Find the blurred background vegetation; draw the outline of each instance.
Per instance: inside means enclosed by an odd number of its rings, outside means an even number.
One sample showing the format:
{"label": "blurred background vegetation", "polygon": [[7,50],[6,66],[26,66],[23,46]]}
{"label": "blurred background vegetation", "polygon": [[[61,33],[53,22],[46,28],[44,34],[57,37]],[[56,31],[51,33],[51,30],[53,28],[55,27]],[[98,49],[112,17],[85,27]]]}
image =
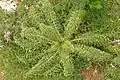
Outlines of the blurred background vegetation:
{"label": "blurred background vegetation", "polygon": [[[101,80],[120,80],[120,45],[115,43],[111,43],[115,40],[119,40],[120,38],[120,1],[118,0],[24,0],[18,7],[15,13],[6,13],[1,10],[3,9],[0,9],[0,46],[4,47],[0,47],[0,71],[4,72],[5,74],[5,79],[8,80],[82,80],[81,76],[80,75],[85,65],[89,68],[90,67],[94,64],[100,65],[99,66],[102,75],[100,76],[104,79]],[[78,54],[73,54],[71,51],[72,62],[74,66],[74,70],[72,76],[65,76],[64,69],[70,68],[71,68],[72,65],[68,64],[67,68],[65,66],[63,61],[63,63],[59,62],[59,58],[57,54],[55,58],[56,59],[51,60],[51,55],[55,52],[52,48],[50,53],[50,50],[46,55],[44,52],[51,48],[52,43],[47,43],[43,40],[42,45],[39,41],[40,39],[38,35],[41,35],[38,33],[43,31],[41,29],[39,32],[39,23],[43,23],[47,26],[51,26],[57,30],[59,30],[58,31],[62,37],[66,37],[66,33],[65,32],[66,28],[70,21],[71,20],[73,20],[70,25],[74,28],[74,20],[77,20],[71,17],[76,10],[83,10],[85,11],[84,18],[81,23],[80,21],[79,21],[75,30],[69,40],[73,40],[72,44],[75,44],[79,49],[79,46],[84,45],[83,48],[86,48],[76,53],[80,53],[80,57]],[[48,33],[52,38],[49,39],[57,38],[56,37],[56,32],[51,33],[55,29],[51,30],[43,28],[42,28],[45,33],[44,35]],[[34,72],[33,68],[36,67],[40,60],[41,60],[41,64],[39,64],[40,68],[36,69],[35,68],[36,73],[32,73],[32,71]],[[105,54],[103,57],[99,56],[99,53],[109,53],[107,54],[109,55]],[[77,42],[77,41],[73,42],[78,38],[82,38],[82,40]],[[48,60],[49,62],[45,64],[44,64],[41,69],[42,62],[43,63]],[[30,75],[25,76],[27,75],[25,74],[29,72]],[[78,18],[75,16],[77,12],[74,13],[75,18]],[[46,72],[45,73],[41,75],[42,72]],[[10,32],[10,35],[6,33]],[[87,54],[82,54],[85,52]],[[50,37],[47,34],[48,38]],[[49,66],[51,67],[53,68],[49,68]],[[29,70],[31,70],[30,74]],[[94,55],[92,54],[97,53]],[[27,31],[28,28],[29,31]],[[7,38],[4,37],[7,36]],[[88,48],[85,47],[88,46]],[[38,71],[41,70],[41,72]],[[35,27],[35,32],[34,30]],[[36,40],[39,39],[38,41]]]}

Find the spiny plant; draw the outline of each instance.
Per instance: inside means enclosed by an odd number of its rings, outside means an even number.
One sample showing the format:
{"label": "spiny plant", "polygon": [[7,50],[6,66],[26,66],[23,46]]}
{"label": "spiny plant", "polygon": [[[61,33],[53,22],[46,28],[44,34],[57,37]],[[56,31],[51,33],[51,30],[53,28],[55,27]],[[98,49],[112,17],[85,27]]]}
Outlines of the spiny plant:
{"label": "spiny plant", "polygon": [[[79,35],[76,35],[78,28],[81,29],[81,28],[80,24],[84,23],[85,15],[86,17],[86,12],[84,9],[86,3],[85,0],[80,0],[84,2],[84,4],[80,3],[83,4],[79,8],[74,5],[73,7],[69,9],[68,15],[63,24],[59,24],[61,23],[61,21],[59,17],[60,13],[56,13],[60,11],[56,8],[61,6],[60,3],[56,5],[52,5],[49,1],[50,0],[40,0],[37,5],[33,4],[37,2],[36,1],[32,1],[30,6],[30,3],[26,6],[29,6],[29,9],[25,9],[24,5],[20,6],[19,12],[14,15],[9,15],[8,19],[4,25],[9,27],[8,30],[10,29],[13,33],[10,41],[9,42],[4,44],[5,45],[5,49],[1,50],[1,55],[0,57],[4,59],[5,60],[0,60],[3,65],[2,69],[5,70],[6,78],[6,79],[11,80],[74,80],[75,68],[74,62],[76,57],[79,57],[89,62],[96,63],[100,64],[104,66],[105,64],[120,65],[118,60],[120,51],[118,46],[113,46],[111,43],[111,39],[115,36],[111,35],[102,34],[90,31],[85,33],[79,33]],[[11,20],[13,22],[10,24]],[[29,2],[31,1],[29,0],[27,1]],[[79,0],[75,0],[75,1],[79,1]]]}

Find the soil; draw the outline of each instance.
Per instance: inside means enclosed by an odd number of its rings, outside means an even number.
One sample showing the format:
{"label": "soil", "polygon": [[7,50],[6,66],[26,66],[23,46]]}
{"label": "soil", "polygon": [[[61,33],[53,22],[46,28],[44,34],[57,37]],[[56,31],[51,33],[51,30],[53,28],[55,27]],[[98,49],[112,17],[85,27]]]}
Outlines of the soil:
{"label": "soil", "polygon": [[0,80],[4,80],[4,73],[2,72],[0,72]]}
{"label": "soil", "polygon": [[97,65],[94,65],[88,69],[87,69],[85,65],[82,71],[81,75],[85,77],[83,80],[101,80],[101,75]]}

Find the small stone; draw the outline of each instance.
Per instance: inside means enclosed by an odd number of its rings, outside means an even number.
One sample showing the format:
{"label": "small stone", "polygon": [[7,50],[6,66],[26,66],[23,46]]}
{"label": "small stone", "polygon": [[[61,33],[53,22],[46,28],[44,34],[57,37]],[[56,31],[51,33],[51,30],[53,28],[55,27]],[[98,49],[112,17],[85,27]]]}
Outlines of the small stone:
{"label": "small stone", "polygon": [[3,48],[3,45],[0,45],[0,48]]}
{"label": "small stone", "polygon": [[30,9],[29,8],[26,4],[25,7],[26,9]]}
{"label": "small stone", "polygon": [[120,44],[120,40],[113,40],[112,43]]}
{"label": "small stone", "polygon": [[5,31],[4,34],[4,39],[8,42],[10,40],[10,36],[11,32],[9,31]]}
{"label": "small stone", "polygon": [[15,12],[17,8],[17,5],[15,1],[11,0],[8,0],[4,1],[0,1],[0,6],[4,12],[9,12],[7,13],[11,12],[9,13],[14,12]]}
{"label": "small stone", "polygon": [[115,67],[111,62],[110,66],[113,68]]}

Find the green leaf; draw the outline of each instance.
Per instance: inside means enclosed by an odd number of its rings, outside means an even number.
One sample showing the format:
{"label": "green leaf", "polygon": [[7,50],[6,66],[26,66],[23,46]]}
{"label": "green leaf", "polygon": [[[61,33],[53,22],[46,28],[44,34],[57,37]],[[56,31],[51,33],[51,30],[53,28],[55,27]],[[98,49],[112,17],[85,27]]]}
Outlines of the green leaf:
{"label": "green leaf", "polygon": [[50,26],[47,26],[41,23],[40,25],[39,23],[39,29],[38,30],[34,28],[30,28],[22,30],[21,35],[23,37],[27,38],[29,40],[35,41],[39,43],[39,42],[42,43],[45,41],[48,42],[56,42],[61,40],[61,37],[58,31],[54,28]]}
{"label": "green leaf", "polygon": [[112,63],[118,66],[120,66],[120,55],[118,56],[112,60]]}
{"label": "green leaf", "polygon": [[72,62],[72,57],[71,59],[70,54],[68,50],[62,49],[59,51],[60,61],[63,65],[64,71],[63,69],[64,76],[72,76],[73,75],[74,67],[73,63]]}
{"label": "green leaf", "polygon": [[78,45],[80,46],[76,45],[76,53],[80,56],[89,61],[98,62],[100,62],[111,61],[112,57],[112,55],[110,55],[110,54],[100,50],[93,47],[91,47],[83,45]]}
{"label": "green leaf", "polygon": [[77,28],[79,24],[82,23],[85,15],[85,11],[83,10],[75,10],[77,11],[73,11],[68,23],[66,27],[65,28],[65,36],[66,38],[70,38],[75,31],[76,31],[76,26]]}
{"label": "green leaf", "polygon": [[120,50],[118,46],[113,46],[112,43],[113,42],[109,39],[110,38],[105,35],[98,34],[94,33],[86,33],[82,35],[78,38],[71,40],[73,42],[79,44],[83,44],[88,46],[92,46],[102,50],[111,54],[119,54],[120,52]]}
{"label": "green leaf", "polygon": [[30,69],[28,71],[25,75],[24,73],[24,77],[27,78],[33,77],[42,76],[40,77],[47,75],[46,73],[48,73],[48,71],[52,68],[58,63],[59,59],[57,55],[57,52],[52,52],[52,51],[48,53],[46,52],[45,51],[46,54],[39,60],[37,64],[36,64]]}
{"label": "green leaf", "polygon": [[101,5],[101,1],[99,0],[95,1],[93,1],[89,4],[91,8],[95,8],[100,9],[104,7]]}
{"label": "green leaf", "polygon": [[66,41],[62,43],[60,47],[61,48],[58,48],[59,55],[60,57],[60,61],[63,65],[64,71],[63,69],[64,76],[72,76],[73,75],[74,67],[72,60],[72,58],[70,54],[71,53],[73,52],[74,46],[68,41]]}

